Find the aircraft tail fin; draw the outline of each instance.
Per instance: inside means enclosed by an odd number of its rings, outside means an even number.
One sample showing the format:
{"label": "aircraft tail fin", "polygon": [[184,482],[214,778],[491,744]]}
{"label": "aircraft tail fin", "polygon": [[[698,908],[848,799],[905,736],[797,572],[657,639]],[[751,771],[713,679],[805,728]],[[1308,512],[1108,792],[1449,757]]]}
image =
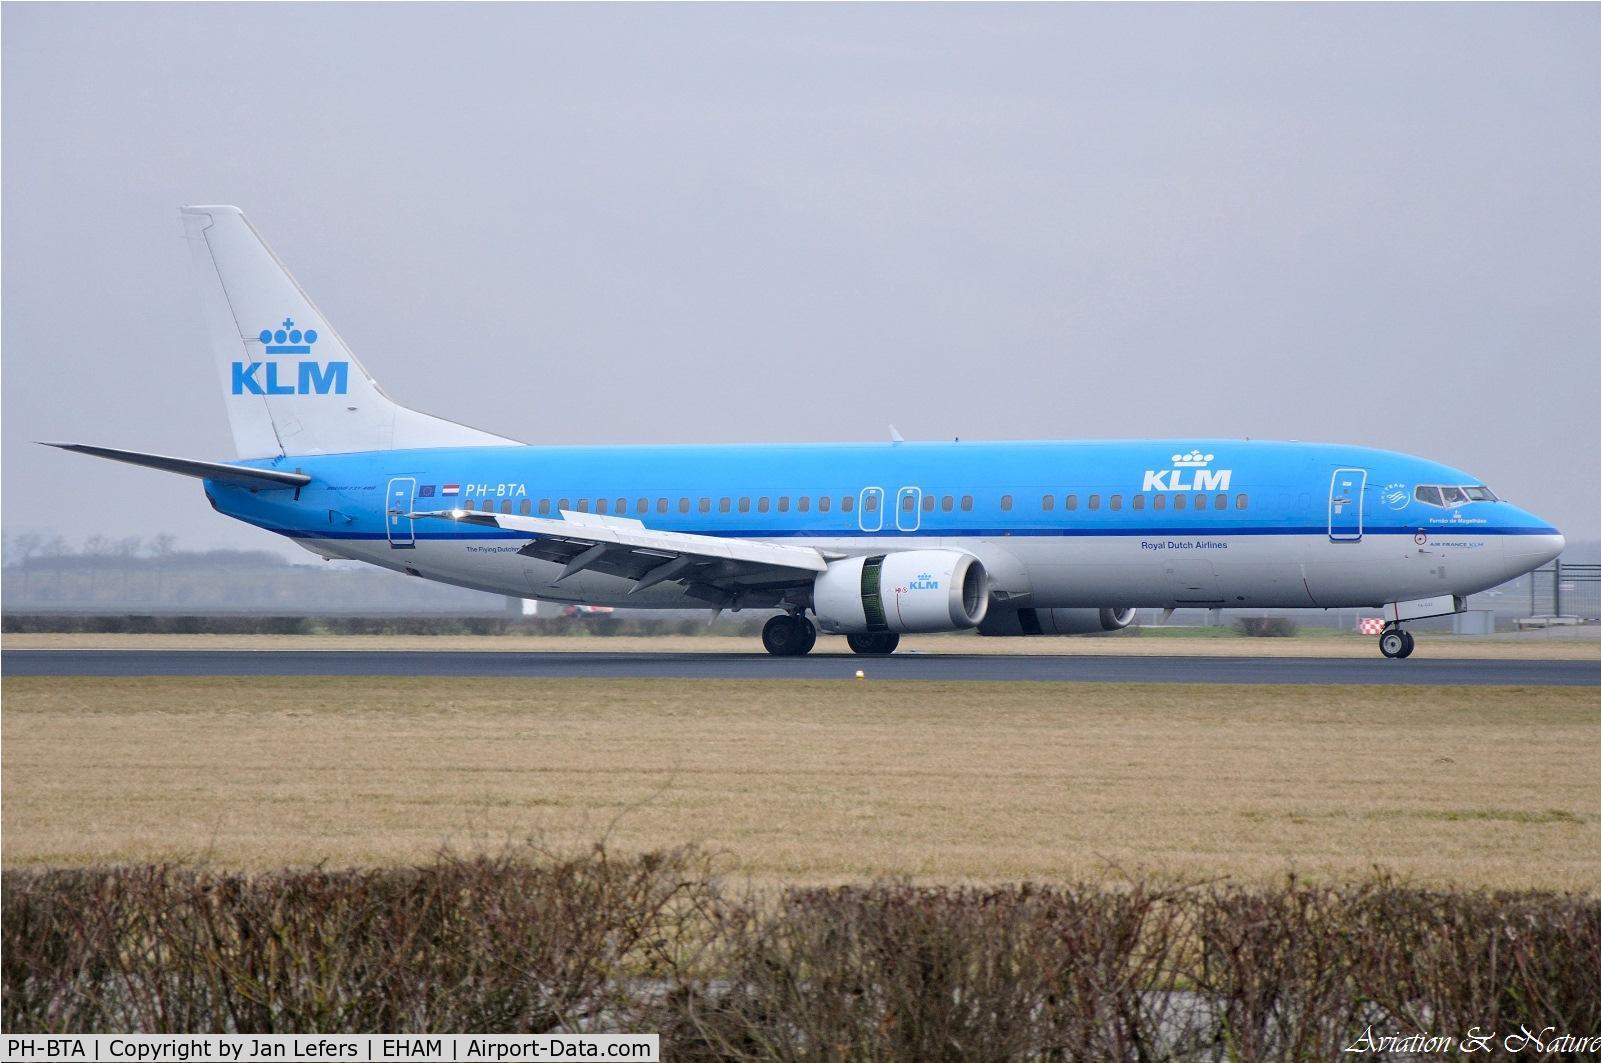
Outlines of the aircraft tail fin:
{"label": "aircraft tail fin", "polygon": [[236,206],[187,206],[180,209],[213,360],[220,373],[237,455],[244,458],[436,447],[514,445],[518,442],[395,404],[370,375]]}

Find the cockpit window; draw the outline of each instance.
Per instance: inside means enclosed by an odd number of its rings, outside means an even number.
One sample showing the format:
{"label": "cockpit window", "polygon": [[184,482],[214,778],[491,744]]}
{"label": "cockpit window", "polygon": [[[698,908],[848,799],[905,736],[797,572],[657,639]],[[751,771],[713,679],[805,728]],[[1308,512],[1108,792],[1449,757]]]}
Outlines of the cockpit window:
{"label": "cockpit window", "polygon": [[1441,508],[1450,508],[1465,505],[1471,502],[1490,501],[1498,501],[1497,496],[1486,487],[1479,485],[1458,486],[1454,485],[1420,485],[1415,489],[1414,498],[1417,502]]}

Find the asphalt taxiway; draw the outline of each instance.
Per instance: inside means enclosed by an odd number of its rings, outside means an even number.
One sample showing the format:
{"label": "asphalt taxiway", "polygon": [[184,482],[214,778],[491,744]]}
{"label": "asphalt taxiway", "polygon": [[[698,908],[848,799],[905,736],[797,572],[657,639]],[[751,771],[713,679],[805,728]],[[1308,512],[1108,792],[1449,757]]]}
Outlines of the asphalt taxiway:
{"label": "asphalt taxiway", "polygon": [[105,677],[159,676],[226,677],[293,676],[378,677],[707,679],[852,679],[859,668],[874,680],[996,681],[1158,683],[1496,686],[1601,686],[1601,660],[1486,660],[1418,658],[1403,661],[1302,657],[1257,657],[899,654],[889,657],[863,657],[847,654],[817,654],[795,658],[775,658],[765,654],[347,650],[7,649],[0,653],[0,672],[7,676]]}

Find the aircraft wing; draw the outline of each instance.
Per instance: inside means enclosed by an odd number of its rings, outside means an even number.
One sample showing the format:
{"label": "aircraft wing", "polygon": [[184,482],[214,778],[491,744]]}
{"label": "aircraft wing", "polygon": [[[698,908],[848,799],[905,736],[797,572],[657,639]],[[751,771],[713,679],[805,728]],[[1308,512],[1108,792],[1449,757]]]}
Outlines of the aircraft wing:
{"label": "aircraft wing", "polygon": [[684,582],[690,594],[721,606],[750,592],[776,592],[810,585],[817,574],[827,569],[829,558],[815,548],[648,529],[640,520],[566,511],[557,519],[473,511],[448,510],[410,513],[411,518],[435,518],[490,527],[528,535],[532,540],[518,551],[524,555],[565,565],[557,581],[590,569],[636,581],[630,593],[667,581]]}

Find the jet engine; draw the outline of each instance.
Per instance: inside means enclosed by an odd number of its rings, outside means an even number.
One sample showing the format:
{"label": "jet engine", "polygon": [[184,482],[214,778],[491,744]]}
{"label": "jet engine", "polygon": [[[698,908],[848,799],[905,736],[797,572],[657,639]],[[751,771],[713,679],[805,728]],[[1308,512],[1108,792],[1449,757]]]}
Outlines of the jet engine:
{"label": "jet engine", "polygon": [[985,618],[989,600],[988,573],[978,558],[965,552],[946,550],[914,550],[846,559],[831,563],[827,570],[817,576],[813,588],[813,606],[819,628],[824,632],[851,634],[874,632],[910,633],[948,631],[978,626]]}
{"label": "jet engine", "polygon": [[1069,635],[1098,633],[1123,629],[1133,621],[1137,610],[1133,608],[1068,608],[1046,609],[1023,608],[1017,610],[989,615],[978,626],[979,634],[989,636]]}

